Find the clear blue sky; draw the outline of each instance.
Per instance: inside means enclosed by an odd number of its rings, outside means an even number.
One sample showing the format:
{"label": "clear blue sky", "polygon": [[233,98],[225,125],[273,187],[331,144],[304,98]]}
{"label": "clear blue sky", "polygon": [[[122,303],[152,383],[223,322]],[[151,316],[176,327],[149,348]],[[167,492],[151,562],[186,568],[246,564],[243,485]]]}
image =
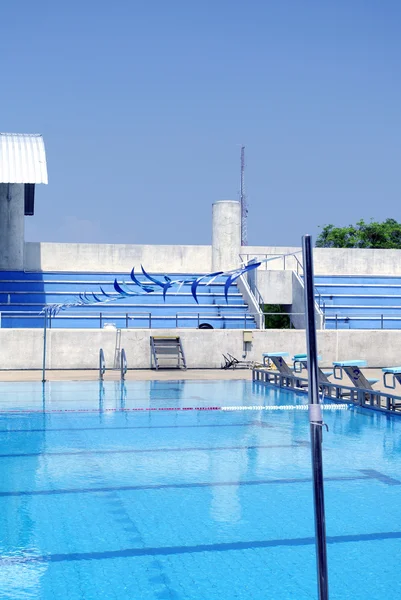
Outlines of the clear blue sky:
{"label": "clear blue sky", "polygon": [[36,215],[27,220],[27,240],[141,243],[211,243],[211,203],[218,199],[238,199],[240,144],[246,145],[247,161],[246,182],[250,205],[248,228],[250,244],[298,245],[303,233],[317,234],[319,224],[348,224],[360,218],[401,218],[401,3],[397,0],[142,0],[71,0],[63,2],[38,0],[15,0],[1,3],[0,59],[1,63],[0,131],[39,132],[44,135],[48,157],[49,185],[37,188]]}

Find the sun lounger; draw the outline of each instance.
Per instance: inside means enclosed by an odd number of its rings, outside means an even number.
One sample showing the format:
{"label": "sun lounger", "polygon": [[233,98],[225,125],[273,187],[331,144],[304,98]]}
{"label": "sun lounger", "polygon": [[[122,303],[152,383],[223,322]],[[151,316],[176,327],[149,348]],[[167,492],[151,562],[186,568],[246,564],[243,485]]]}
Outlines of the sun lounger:
{"label": "sun lounger", "polygon": [[343,373],[344,371],[355,387],[367,390],[371,390],[374,391],[373,384],[378,382],[378,379],[367,379],[362,372],[360,368],[368,366],[365,360],[351,360],[349,361],[339,361],[333,362],[334,372],[334,378],[338,380],[343,379]]}
{"label": "sun lounger", "polygon": [[238,368],[251,369],[255,365],[254,361],[249,361],[239,360],[235,358],[235,357],[228,353],[227,352],[227,355],[222,354],[225,361],[225,364],[221,366],[221,368],[226,370],[231,368],[235,369]]}

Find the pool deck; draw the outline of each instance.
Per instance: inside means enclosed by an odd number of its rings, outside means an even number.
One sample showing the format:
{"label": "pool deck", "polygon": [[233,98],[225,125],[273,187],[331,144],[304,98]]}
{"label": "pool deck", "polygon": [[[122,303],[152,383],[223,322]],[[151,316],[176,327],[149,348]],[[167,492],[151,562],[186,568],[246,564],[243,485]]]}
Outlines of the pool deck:
{"label": "pool deck", "polygon": [[[230,370],[216,369],[196,369],[184,370],[180,369],[152,370],[128,370],[125,377],[126,381],[172,380],[252,380],[252,369],[234,369]],[[93,381],[99,379],[99,370],[48,370],[46,373],[46,380],[51,381]],[[0,371],[0,381],[6,382],[31,381],[42,381],[42,370],[9,371]],[[120,370],[110,370],[105,372],[104,381],[116,381],[120,380]]]}

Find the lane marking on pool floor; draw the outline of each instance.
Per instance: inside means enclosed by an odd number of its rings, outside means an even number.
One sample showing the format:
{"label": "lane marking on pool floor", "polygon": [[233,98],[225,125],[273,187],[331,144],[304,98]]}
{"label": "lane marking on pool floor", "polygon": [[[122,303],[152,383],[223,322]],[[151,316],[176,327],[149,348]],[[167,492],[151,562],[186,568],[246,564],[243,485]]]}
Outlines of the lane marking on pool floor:
{"label": "lane marking on pool floor", "polygon": [[[250,411],[308,411],[308,405],[252,405],[250,406],[218,406],[176,407],[131,407],[109,408],[80,408],[48,409],[32,409],[28,408],[20,409],[12,409],[6,410],[0,409],[0,414],[41,413],[94,413],[133,412],[153,412],[166,411],[175,412],[180,411],[184,412],[191,411],[222,411],[226,412],[235,411],[239,411],[243,412]],[[354,405],[345,404],[322,404],[320,405],[323,410],[350,410]]]}

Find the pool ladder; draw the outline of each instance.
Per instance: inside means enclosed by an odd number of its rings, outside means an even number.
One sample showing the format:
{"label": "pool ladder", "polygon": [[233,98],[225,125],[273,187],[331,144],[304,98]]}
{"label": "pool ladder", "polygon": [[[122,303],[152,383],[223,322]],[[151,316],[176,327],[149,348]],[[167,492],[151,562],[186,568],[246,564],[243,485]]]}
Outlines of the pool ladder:
{"label": "pool ladder", "polygon": [[[124,348],[122,348],[120,354],[120,376],[121,380],[125,380],[125,376],[127,372],[128,368],[126,353]],[[99,355],[99,379],[103,381],[106,370],[106,365],[103,348],[100,348]]]}

